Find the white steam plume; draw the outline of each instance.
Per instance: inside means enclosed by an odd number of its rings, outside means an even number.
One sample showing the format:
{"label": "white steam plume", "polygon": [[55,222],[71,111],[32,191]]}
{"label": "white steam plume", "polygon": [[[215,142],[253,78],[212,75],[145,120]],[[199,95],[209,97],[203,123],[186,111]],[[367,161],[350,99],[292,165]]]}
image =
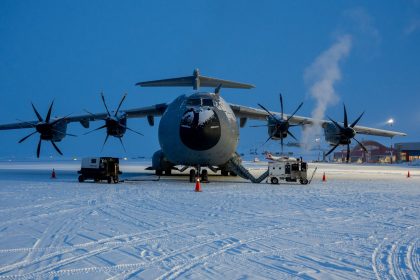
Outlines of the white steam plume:
{"label": "white steam plume", "polygon": [[[335,43],[328,49],[319,55],[311,65],[305,70],[304,77],[305,83],[310,87],[309,92],[311,97],[315,99],[315,108],[312,112],[312,118],[319,120],[325,119],[325,112],[328,106],[334,104],[338,101],[338,97],[335,92],[334,87],[335,82],[341,80],[341,73],[339,65],[340,61],[348,55],[350,51],[352,43],[352,37],[349,35],[344,35],[339,37]],[[301,143],[308,149],[312,148],[315,142],[315,138],[321,134],[321,128],[319,124],[316,124],[312,126],[305,126],[302,135]]]}

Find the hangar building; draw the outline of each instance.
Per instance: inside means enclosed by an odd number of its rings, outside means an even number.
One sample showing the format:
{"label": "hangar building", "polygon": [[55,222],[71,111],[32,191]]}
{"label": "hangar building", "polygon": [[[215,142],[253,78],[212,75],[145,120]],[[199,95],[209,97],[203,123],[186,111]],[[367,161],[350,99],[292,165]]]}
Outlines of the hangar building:
{"label": "hangar building", "polygon": [[408,142],[404,143],[395,143],[394,147],[397,151],[397,161],[410,162],[414,161],[415,160],[420,160],[420,142]]}
{"label": "hangar building", "polygon": [[[374,141],[366,140],[368,141],[361,141],[368,151],[367,153],[363,150],[359,144],[353,147],[350,151],[350,162],[365,163],[363,162],[374,163],[390,163],[394,162],[397,158],[397,150],[393,148],[387,147],[378,142]],[[346,162],[347,148],[345,148],[340,151],[334,153],[334,161],[339,162]]]}

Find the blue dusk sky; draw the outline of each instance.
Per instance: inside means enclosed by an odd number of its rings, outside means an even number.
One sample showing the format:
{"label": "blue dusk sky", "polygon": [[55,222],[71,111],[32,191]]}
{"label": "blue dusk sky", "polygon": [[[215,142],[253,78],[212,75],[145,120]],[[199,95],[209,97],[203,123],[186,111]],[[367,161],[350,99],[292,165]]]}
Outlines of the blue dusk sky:
{"label": "blue dusk sky", "polygon": [[[197,67],[205,75],[254,84],[257,88],[250,90],[222,89],[222,96],[229,102],[256,107],[259,102],[272,110],[280,111],[279,92],[283,93],[286,113],[291,113],[302,100],[304,104],[298,115],[312,116],[316,112],[325,118],[329,116],[339,121],[343,119],[343,102],[347,106],[350,122],[362,112],[366,112],[359,124],[384,129],[390,128],[385,122],[390,118],[396,119],[392,129],[408,133],[408,137],[395,137],[392,142],[420,141],[420,0],[384,1],[173,1],[26,1],[2,0],[0,4],[0,120],[2,124],[35,119],[31,101],[45,117],[51,100],[55,100],[53,116],[84,114],[84,109],[94,112],[104,112],[99,93],[103,91],[110,107],[115,109],[123,93],[129,93],[122,109],[134,108],[171,101],[179,95],[193,92],[188,88],[139,88],[135,82],[188,75]],[[159,118],[154,127],[148,126],[146,119],[129,119],[128,126],[143,133],[144,137],[128,132],[123,139],[128,153],[124,152],[117,139],[111,137],[101,154],[120,156],[151,156],[159,147],[157,136]],[[79,134],[78,138],[68,137],[58,144],[66,157],[99,155],[105,135],[105,130],[84,135],[85,130],[77,122],[68,126],[68,133]],[[37,134],[20,145],[18,140],[30,133],[32,129],[0,131],[0,157],[34,157],[38,140]],[[258,122],[250,121],[241,131],[239,152],[260,146],[268,137],[266,129],[247,127]],[[43,143],[41,156],[57,155],[50,143]],[[392,144],[389,139],[358,135],[357,139],[376,139],[387,145]],[[269,143],[263,149],[279,150],[279,143]],[[293,128],[293,132],[300,140],[302,136],[300,128]],[[91,123],[91,128],[100,127],[103,122]]]}

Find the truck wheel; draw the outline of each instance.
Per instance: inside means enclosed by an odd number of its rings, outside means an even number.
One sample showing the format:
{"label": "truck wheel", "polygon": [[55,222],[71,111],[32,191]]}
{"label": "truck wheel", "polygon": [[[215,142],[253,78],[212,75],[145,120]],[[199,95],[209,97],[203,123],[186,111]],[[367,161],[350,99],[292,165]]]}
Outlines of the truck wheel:
{"label": "truck wheel", "polygon": [[112,181],[112,179],[110,175],[107,179],[107,182],[110,184]]}
{"label": "truck wheel", "polygon": [[305,185],[308,184],[308,180],[306,179],[300,179],[300,183]]}
{"label": "truck wheel", "polygon": [[279,181],[276,177],[272,177],[271,179],[271,183],[274,184],[278,184],[279,182]]}
{"label": "truck wheel", "polygon": [[84,182],[84,176],[82,175],[81,174],[78,178],[79,183],[80,182]]}

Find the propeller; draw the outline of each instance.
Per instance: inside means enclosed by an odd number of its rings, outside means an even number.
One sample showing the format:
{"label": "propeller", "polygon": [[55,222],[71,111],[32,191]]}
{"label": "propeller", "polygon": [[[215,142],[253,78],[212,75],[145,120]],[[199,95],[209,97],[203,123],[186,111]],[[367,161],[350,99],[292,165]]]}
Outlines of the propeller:
{"label": "propeller", "polygon": [[260,126],[272,127],[271,133],[268,138],[264,144],[271,140],[277,133],[280,137],[282,151],[284,146],[283,139],[289,134],[294,140],[299,141],[297,139],[289,129],[291,127],[298,126],[296,125],[291,125],[290,120],[298,111],[302,106],[304,102],[301,102],[294,112],[285,119],[284,117],[284,113],[283,98],[280,92],[280,107],[281,111],[280,118],[272,113],[266,108],[262,104],[258,104],[261,108],[269,114],[269,122],[267,125],[253,126],[250,127],[262,127]]}
{"label": "propeller", "polygon": [[[40,153],[42,140],[51,142],[55,150],[61,155],[64,155],[55,143],[56,137],[62,138],[65,136],[75,136],[77,135],[68,134],[64,131],[58,130],[54,127],[57,123],[67,118],[65,117],[59,118],[51,122],[51,116],[54,100],[50,104],[46,118],[44,120],[32,102],[31,104],[34,112],[38,119],[38,123],[36,124],[25,122],[30,125],[37,130],[19,140],[19,144],[23,142],[33,135],[39,132],[40,136],[39,141],[37,147],[37,158],[40,158]],[[62,136],[58,136],[59,133]]]}
{"label": "propeller", "polygon": [[327,156],[335,150],[340,144],[345,145],[347,145],[347,150],[346,161],[349,162],[350,154],[350,144],[352,139],[356,141],[366,153],[368,151],[367,150],[365,146],[355,138],[356,134],[357,134],[354,128],[360,120],[361,118],[364,114],[364,112],[362,112],[360,116],[352,123],[349,126],[348,121],[347,112],[345,104],[343,104],[344,108],[344,118],[343,127],[334,120],[329,117],[328,117],[334,125],[338,128],[339,132],[338,131],[337,135],[340,139],[338,143],[334,144],[334,146],[324,155]]}
{"label": "propeller", "polygon": [[[106,128],[107,132],[106,137],[101,150],[102,151],[109,137],[109,136],[113,136],[119,139],[124,151],[126,151],[122,139],[121,139],[125,133],[126,129],[130,131],[143,136],[143,134],[132,129],[126,126],[126,115],[118,116],[118,113],[127,95],[128,94],[124,94],[120,101],[116,110],[114,114],[111,114],[106,103],[105,96],[101,91],[101,98],[107,114],[105,117],[101,119],[105,121],[105,124],[97,128],[92,130],[85,133],[85,135],[90,133],[96,131]],[[97,118],[95,114],[85,110],[89,114]]]}

